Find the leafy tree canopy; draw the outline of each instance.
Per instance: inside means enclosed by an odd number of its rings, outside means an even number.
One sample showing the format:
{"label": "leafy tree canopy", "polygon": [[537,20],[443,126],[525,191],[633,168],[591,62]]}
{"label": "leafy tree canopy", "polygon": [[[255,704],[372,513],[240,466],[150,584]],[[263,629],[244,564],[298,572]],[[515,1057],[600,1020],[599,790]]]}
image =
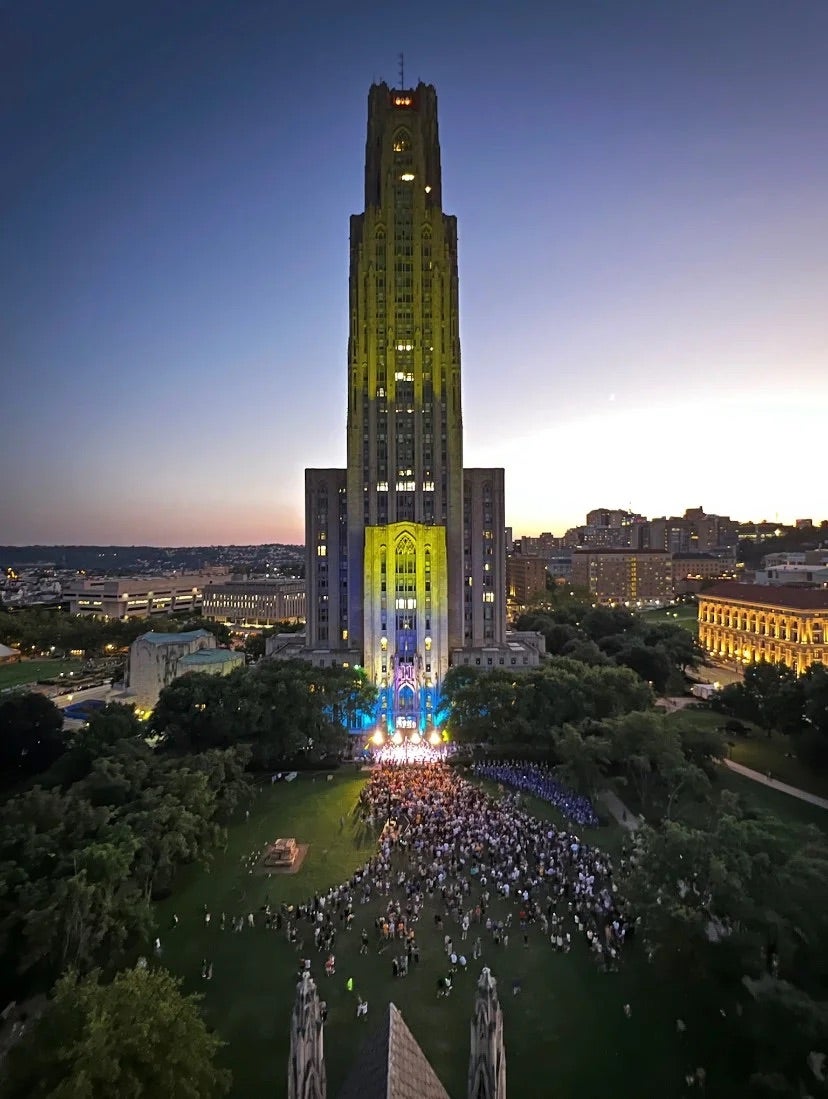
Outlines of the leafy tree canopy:
{"label": "leafy tree canopy", "polygon": [[52,1001],[28,1037],[10,1052],[0,1090],[3,1099],[110,1099],[114,1096],[124,1099],[213,1099],[227,1094],[230,1086],[230,1072],[217,1067],[214,1060],[223,1042],[209,1031],[198,1009],[199,996],[183,996],[180,982],[165,971],[137,968],[118,973],[110,984],[102,984],[97,970],[82,978],[71,972],[58,981]]}

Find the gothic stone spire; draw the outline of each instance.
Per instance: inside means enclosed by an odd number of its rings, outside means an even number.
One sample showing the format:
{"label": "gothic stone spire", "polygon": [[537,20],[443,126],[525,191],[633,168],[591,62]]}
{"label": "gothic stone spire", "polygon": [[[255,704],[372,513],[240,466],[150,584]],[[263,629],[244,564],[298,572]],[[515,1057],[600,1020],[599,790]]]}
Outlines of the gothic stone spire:
{"label": "gothic stone spire", "polygon": [[288,1072],[288,1099],[326,1099],[326,1075],[323,1046],[323,1024],[318,993],[311,975],[306,972],[298,984],[291,1022],[290,1053]]}
{"label": "gothic stone spire", "polygon": [[488,968],[484,966],[478,983],[474,1017],[471,1023],[471,1040],[468,1083],[468,1099],[506,1099],[506,1063],[503,1033],[503,1018],[497,994],[496,981]]}

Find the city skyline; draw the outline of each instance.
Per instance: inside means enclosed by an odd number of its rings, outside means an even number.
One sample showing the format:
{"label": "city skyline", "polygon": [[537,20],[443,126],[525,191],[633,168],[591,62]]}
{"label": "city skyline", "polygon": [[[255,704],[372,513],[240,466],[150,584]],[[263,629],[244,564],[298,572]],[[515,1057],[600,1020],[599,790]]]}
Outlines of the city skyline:
{"label": "city skyline", "polygon": [[0,284],[6,305],[0,543],[185,545],[303,541],[303,468],[343,465],[347,367],[347,216],[361,205],[364,90],[374,77],[397,84],[397,50],[406,49],[406,83],[428,80],[440,96],[444,205],[458,216],[465,463],[506,468],[506,520],[518,536],[577,526],[590,506],[631,507],[651,516],[680,514],[691,505],[738,519],[793,521],[820,511],[814,462],[828,409],[828,253],[824,247],[828,169],[821,108],[828,91],[820,50],[828,25],[828,11],[810,3],[708,5],[666,12],[661,5],[518,5],[511,13],[422,5],[420,22],[372,5],[283,13],[257,3],[180,4],[172,12],[152,2],[127,20],[100,4],[46,18],[21,10],[5,13],[9,57],[3,137],[16,154],[0,179],[7,222],[0,257]]}

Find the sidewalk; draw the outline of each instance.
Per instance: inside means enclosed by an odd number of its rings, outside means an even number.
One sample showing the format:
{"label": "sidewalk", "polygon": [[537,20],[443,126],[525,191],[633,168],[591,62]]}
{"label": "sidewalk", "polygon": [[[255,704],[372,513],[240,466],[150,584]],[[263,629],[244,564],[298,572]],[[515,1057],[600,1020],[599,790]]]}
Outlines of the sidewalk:
{"label": "sidewalk", "polygon": [[605,790],[597,794],[597,800],[602,801],[612,815],[621,826],[630,832],[637,831],[640,822],[634,813],[628,810],[619,797],[613,791]]}
{"label": "sidewalk", "polygon": [[728,769],[749,779],[824,809],[828,809],[828,799],[824,798],[771,778],[766,775],[729,759],[721,760]]}

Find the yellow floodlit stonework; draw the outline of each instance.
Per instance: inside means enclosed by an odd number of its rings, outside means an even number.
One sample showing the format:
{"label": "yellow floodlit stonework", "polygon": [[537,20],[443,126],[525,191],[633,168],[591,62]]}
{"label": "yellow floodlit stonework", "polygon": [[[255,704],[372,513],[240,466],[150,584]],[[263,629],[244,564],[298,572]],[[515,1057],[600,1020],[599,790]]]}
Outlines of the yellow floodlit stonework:
{"label": "yellow floodlit stonework", "polygon": [[700,643],[713,657],[738,664],[748,664],[755,661],[781,662],[800,674],[814,663],[828,663],[828,589],[808,589],[750,584],[722,583],[700,594],[698,617]]}

